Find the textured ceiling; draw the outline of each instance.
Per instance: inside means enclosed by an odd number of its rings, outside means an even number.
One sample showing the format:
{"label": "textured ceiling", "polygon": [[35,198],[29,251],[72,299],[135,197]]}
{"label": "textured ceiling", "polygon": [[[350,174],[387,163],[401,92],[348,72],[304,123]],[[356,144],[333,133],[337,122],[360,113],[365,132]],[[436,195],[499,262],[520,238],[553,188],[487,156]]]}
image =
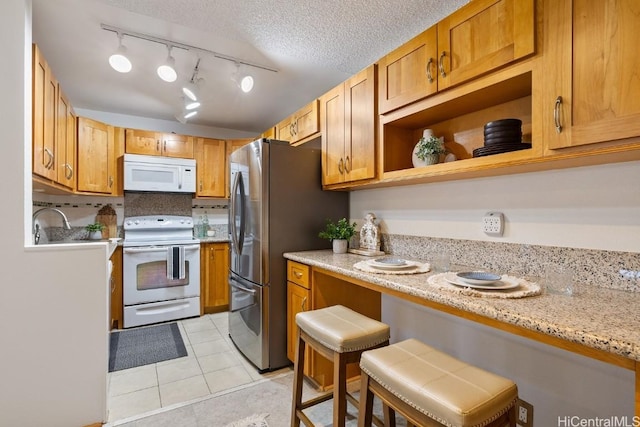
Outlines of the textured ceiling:
{"label": "textured ceiling", "polygon": [[277,72],[249,68],[257,83],[250,94],[241,93],[229,78],[235,69],[234,63],[202,53],[199,77],[205,78],[201,88],[204,94],[200,113],[188,123],[240,130],[261,132],[449,14],[468,0],[362,0],[358,1],[234,0],[33,0],[34,40],[41,48],[74,107],[169,120],[173,120],[181,105],[179,83],[190,78],[197,58],[195,52],[173,49],[179,80],[171,84],[160,81],[155,74],[155,68],[166,56],[166,46],[126,37],[124,41],[134,65],[132,72],[120,75],[108,66],[107,59],[117,46],[116,34],[100,29],[102,23],[198,47],[274,68]]}

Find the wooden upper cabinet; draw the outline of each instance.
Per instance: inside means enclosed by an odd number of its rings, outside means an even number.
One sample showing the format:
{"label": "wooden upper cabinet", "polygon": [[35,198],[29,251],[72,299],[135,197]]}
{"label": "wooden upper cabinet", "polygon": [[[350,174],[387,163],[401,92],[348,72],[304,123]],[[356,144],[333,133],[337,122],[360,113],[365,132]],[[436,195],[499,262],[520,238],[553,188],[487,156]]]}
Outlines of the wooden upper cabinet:
{"label": "wooden upper cabinet", "polygon": [[372,65],[345,81],[345,173],[347,182],[375,178],[375,154],[377,127],[376,90],[376,66]]}
{"label": "wooden upper cabinet", "polygon": [[297,112],[295,116],[294,131],[294,143],[305,139],[319,132],[320,129],[319,124],[319,103],[317,99],[315,99]]}
{"label": "wooden upper cabinet", "polygon": [[57,182],[74,191],[76,179],[75,173],[76,165],[76,117],[68,100],[64,95],[60,87],[58,87],[57,132],[56,144]]}
{"label": "wooden upper cabinet", "polygon": [[322,179],[323,185],[328,186],[375,178],[377,110],[376,103],[376,68],[374,64],[358,73],[340,85],[323,95],[320,99],[321,110],[322,146]]}
{"label": "wooden upper cabinet", "polygon": [[260,136],[261,138],[272,139],[276,139],[276,127],[274,126],[275,127],[271,127],[263,132]]}
{"label": "wooden upper cabinet", "polygon": [[197,182],[196,197],[215,197],[222,198],[226,197],[226,148],[225,141],[221,140],[204,138],[197,138],[195,151],[197,178]]}
{"label": "wooden upper cabinet", "polygon": [[276,138],[279,140],[289,142],[293,142],[294,138],[293,133],[293,129],[292,120],[294,120],[294,116],[290,116],[280,122],[276,126]]}
{"label": "wooden upper cabinet", "polygon": [[110,195],[117,192],[115,177],[116,165],[113,127],[100,122],[82,117],[78,117],[78,139],[77,144],[78,160],[77,191],[106,194]]}
{"label": "wooden upper cabinet", "polygon": [[193,137],[181,135],[134,129],[126,129],[126,153],[131,154],[153,155],[182,158],[194,158],[194,144]]}
{"label": "wooden upper cabinet", "polygon": [[289,142],[292,144],[302,142],[306,139],[316,135],[320,131],[319,114],[319,100],[316,99],[305,106],[292,115],[283,120],[276,125],[276,139]]}
{"label": "wooden upper cabinet", "polygon": [[549,148],[556,149],[623,139],[640,136],[640,57],[637,44],[640,39],[640,3],[636,0],[576,1],[546,1],[545,6],[545,28],[544,69],[546,74],[543,103],[544,113],[543,118],[544,134]]}
{"label": "wooden upper cabinet", "polygon": [[438,56],[439,90],[458,84],[533,54],[535,50],[534,0],[476,0],[438,22]]}
{"label": "wooden upper cabinet", "polygon": [[379,112],[383,114],[414,102],[447,88],[467,81],[535,53],[534,0],[477,0],[471,2],[379,60]]}
{"label": "wooden upper cabinet", "polygon": [[194,159],[194,143],[193,138],[194,137],[174,134],[162,134],[162,155],[168,157],[187,158]]}
{"label": "wooden upper cabinet", "polygon": [[38,47],[33,44],[32,106],[33,110],[32,114],[33,160],[33,173],[51,180],[57,179],[56,142],[56,132],[58,84],[49,66]]}
{"label": "wooden upper cabinet", "polygon": [[385,56],[378,61],[379,83],[379,109],[381,114],[411,103],[436,92],[438,88],[437,77],[437,28],[433,26],[400,47]]}

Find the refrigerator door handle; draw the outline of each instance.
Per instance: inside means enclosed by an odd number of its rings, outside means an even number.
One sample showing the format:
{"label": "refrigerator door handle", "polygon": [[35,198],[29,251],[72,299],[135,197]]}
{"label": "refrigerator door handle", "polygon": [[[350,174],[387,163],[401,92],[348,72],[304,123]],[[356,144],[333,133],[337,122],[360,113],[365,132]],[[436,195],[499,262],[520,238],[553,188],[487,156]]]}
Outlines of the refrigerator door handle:
{"label": "refrigerator door handle", "polygon": [[[241,255],[243,249],[245,221],[245,199],[244,186],[242,172],[238,171],[235,176],[232,192],[231,215],[231,219],[230,223],[232,231],[231,236],[232,234],[233,245],[238,255]],[[239,233],[236,224],[236,200],[239,196],[240,210],[240,228]],[[237,194],[239,188],[241,194]]]}

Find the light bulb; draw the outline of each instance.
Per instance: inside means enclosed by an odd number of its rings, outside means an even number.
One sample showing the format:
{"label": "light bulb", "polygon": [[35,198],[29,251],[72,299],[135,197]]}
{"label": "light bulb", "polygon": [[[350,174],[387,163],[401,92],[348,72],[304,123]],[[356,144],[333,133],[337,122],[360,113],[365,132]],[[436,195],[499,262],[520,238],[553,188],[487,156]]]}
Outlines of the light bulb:
{"label": "light bulb", "polygon": [[194,116],[199,112],[196,111],[191,111],[187,113],[183,116],[186,120],[187,119]]}
{"label": "light bulb", "polygon": [[186,104],[185,105],[185,109],[190,110],[192,110],[199,107],[201,105],[199,101],[198,103],[197,101],[195,102],[190,102]]}
{"label": "light bulb", "polygon": [[158,76],[163,80],[167,82],[174,82],[177,78],[177,74],[174,68],[175,64],[175,59],[169,54],[165,63],[159,66],[157,70]]}
{"label": "light bulb", "polygon": [[130,61],[126,56],[126,47],[120,44],[117,51],[109,57],[109,63],[113,69],[121,73],[126,73],[132,70],[132,65]]}
{"label": "light bulb", "polygon": [[243,77],[240,83],[240,87],[243,92],[247,93],[251,91],[253,87],[254,83],[253,77],[249,75]]}

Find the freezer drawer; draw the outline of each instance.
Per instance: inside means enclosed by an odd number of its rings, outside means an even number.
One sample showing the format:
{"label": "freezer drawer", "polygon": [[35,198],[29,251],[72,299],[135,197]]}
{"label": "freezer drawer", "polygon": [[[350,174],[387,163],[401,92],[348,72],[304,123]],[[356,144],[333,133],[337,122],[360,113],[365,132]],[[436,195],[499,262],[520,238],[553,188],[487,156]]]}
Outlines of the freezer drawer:
{"label": "freezer drawer", "polygon": [[268,302],[269,288],[252,283],[231,272],[229,277],[230,295],[229,324],[229,335],[233,342],[243,355],[260,370],[269,369],[268,344],[267,332],[264,327],[265,323],[264,319],[265,311]]}

